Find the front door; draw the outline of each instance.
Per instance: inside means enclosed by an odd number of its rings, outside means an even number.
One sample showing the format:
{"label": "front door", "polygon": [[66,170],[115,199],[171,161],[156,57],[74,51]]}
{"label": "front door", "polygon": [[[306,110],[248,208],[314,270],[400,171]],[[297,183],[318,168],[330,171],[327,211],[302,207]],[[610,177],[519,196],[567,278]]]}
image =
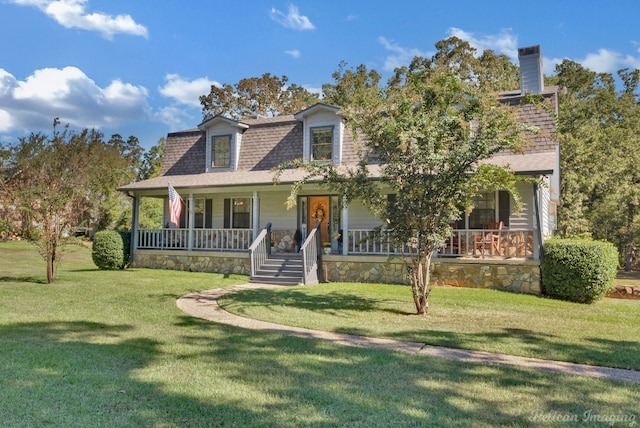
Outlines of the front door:
{"label": "front door", "polygon": [[320,234],[321,242],[329,242],[330,240],[329,230],[330,218],[330,198],[327,196],[322,196],[318,197],[308,197],[308,217],[309,221],[307,226],[308,228],[308,234],[313,229],[317,222],[321,223],[320,230],[319,228]]}

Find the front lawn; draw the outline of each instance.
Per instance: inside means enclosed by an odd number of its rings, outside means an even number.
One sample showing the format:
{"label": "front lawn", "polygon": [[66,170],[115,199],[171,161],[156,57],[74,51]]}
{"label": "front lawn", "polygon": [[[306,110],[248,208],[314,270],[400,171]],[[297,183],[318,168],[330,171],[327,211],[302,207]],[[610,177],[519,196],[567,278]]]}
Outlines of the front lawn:
{"label": "front lawn", "polygon": [[[189,317],[176,307],[175,300],[185,293],[246,282],[247,277],[155,270],[98,271],[91,262],[88,249],[78,248],[64,259],[54,285],[45,284],[45,264],[28,244],[0,242],[0,427],[94,427],[333,426],[553,426],[609,426],[585,421],[588,416],[640,418],[636,404],[640,399],[639,385],[546,373],[510,367],[474,365],[393,352],[345,347],[319,341],[239,329]],[[378,296],[364,295],[353,297],[332,291],[322,312],[335,312],[334,317],[349,317],[345,310],[369,311],[371,323],[380,310],[371,308]],[[304,300],[308,290],[291,289],[310,313],[317,310],[317,296]],[[390,313],[412,323],[406,309],[388,309]],[[396,299],[402,307],[406,294],[400,293]],[[414,335],[408,327],[406,337]]]}
{"label": "front lawn", "polygon": [[247,290],[222,296],[220,303],[226,310],[244,316],[288,325],[443,346],[612,367],[640,370],[640,300],[605,299],[590,305],[572,303],[529,295],[481,289],[455,288],[435,288],[431,293],[428,317],[416,317],[409,286],[345,283],[332,283],[319,285],[267,290]]}

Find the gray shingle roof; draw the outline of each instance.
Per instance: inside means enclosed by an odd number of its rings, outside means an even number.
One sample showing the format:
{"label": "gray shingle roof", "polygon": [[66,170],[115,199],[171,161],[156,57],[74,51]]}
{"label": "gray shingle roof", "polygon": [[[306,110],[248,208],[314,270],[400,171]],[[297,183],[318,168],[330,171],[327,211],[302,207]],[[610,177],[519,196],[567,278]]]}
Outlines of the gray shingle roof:
{"label": "gray shingle roof", "polygon": [[[206,147],[205,132],[198,129],[193,129],[168,134],[166,144],[161,176],[120,187],[122,191],[148,190],[166,188],[168,181],[175,187],[188,187],[193,188],[218,186],[271,184],[273,176],[271,169],[286,161],[303,157],[303,123],[291,115],[272,118],[263,118],[242,120],[250,127],[243,132],[237,171],[205,172]],[[526,135],[531,142],[525,149],[525,155],[506,151],[498,154],[487,163],[502,165],[509,164],[515,172],[524,174],[528,173],[553,172],[557,164],[556,156],[557,144],[555,139],[556,121],[554,114],[547,109],[538,106],[526,105],[519,107],[519,115],[524,123],[538,127],[541,131],[534,135]],[[346,127],[343,138],[342,164],[353,165],[358,161],[358,144]],[[557,102],[557,88],[548,88],[544,94],[545,99],[553,109]],[[514,94],[504,93],[500,99],[510,105],[519,105],[522,97]],[[282,182],[292,182],[302,177],[302,173],[288,171]]]}

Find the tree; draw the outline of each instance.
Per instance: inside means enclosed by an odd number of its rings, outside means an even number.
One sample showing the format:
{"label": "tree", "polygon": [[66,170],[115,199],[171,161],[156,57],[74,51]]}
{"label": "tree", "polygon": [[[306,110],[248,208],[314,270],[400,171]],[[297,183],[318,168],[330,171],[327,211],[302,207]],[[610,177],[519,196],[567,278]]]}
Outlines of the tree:
{"label": "tree", "polygon": [[137,180],[144,180],[155,177],[160,175],[161,171],[162,163],[166,142],[165,138],[163,137],[158,140],[157,144],[153,146],[143,154],[141,163],[138,171]]}
{"label": "tree", "polygon": [[[143,228],[153,228],[162,227],[163,213],[163,199],[157,198],[147,198],[140,198],[138,225]],[[156,145],[152,146],[144,155],[138,174],[138,180],[143,180],[159,176],[161,172],[162,163],[165,147],[165,138],[160,138]],[[130,215],[126,218],[130,221],[131,217]]]}
{"label": "tree", "polygon": [[102,134],[94,130],[84,130],[80,132],[71,132],[66,128],[60,133],[57,128],[60,122],[56,119],[54,123],[54,132],[52,138],[40,133],[33,133],[28,137],[19,139],[18,144],[3,149],[3,173],[0,185],[9,202],[27,217],[27,235],[37,246],[47,265],[47,283],[55,283],[55,270],[66,235],[72,226],[76,226],[86,219],[93,219],[100,206],[114,193],[117,186],[128,181],[131,168],[131,160],[135,158],[136,139],[131,137],[127,143],[116,137],[106,144],[103,140]]}
{"label": "tree", "polygon": [[640,162],[638,150],[640,143],[640,109],[638,91],[640,71],[624,69],[618,72],[618,81],[622,82],[622,90],[616,89],[616,80],[610,73],[595,73],[572,61],[566,60],[557,67],[557,83],[567,87],[567,92],[560,100],[561,119],[559,129],[561,133],[561,158],[563,207],[559,211],[559,233],[564,236],[589,236],[614,242],[623,256],[626,270],[631,270],[634,262],[640,228],[640,171],[637,166]]}
{"label": "tree", "polygon": [[252,117],[259,115],[269,117],[295,113],[319,101],[319,96],[308,91],[304,88],[295,84],[287,85],[288,80],[287,76],[279,77],[266,72],[260,77],[246,78],[233,85],[225,84],[219,87],[212,84],[210,94],[199,97],[202,108],[204,119],[219,115],[237,119]]}
{"label": "tree", "polygon": [[[423,66],[399,70],[383,89],[367,83],[371,73],[362,65],[354,72],[344,72],[337,77],[336,88],[345,83],[355,90],[348,96],[349,102],[341,107],[347,124],[359,139],[362,147],[359,164],[353,167],[337,166],[331,163],[296,161],[281,165],[275,179],[287,168],[296,167],[306,171],[306,177],[293,185],[288,204],[295,204],[297,193],[303,184],[313,179],[337,192],[348,201],[359,199],[389,227],[380,230],[399,248],[404,248],[403,258],[408,274],[417,314],[426,316],[429,302],[431,261],[433,254],[451,233],[450,222],[460,217],[460,207],[470,207],[474,196],[483,190],[502,189],[509,190],[519,204],[519,199],[515,186],[515,176],[505,169],[480,163],[504,148],[517,150],[525,144],[522,133],[527,128],[518,122],[514,111],[498,103],[496,96],[478,89],[474,83],[454,70],[448,72],[430,62],[420,61]],[[378,165],[372,167],[367,160],[374,158]],[[371,173],[372,169],[380,169],[377,175]],[[365,82],[353,82],[354,76]],[[389,192],[396,196],[387,198]]]}

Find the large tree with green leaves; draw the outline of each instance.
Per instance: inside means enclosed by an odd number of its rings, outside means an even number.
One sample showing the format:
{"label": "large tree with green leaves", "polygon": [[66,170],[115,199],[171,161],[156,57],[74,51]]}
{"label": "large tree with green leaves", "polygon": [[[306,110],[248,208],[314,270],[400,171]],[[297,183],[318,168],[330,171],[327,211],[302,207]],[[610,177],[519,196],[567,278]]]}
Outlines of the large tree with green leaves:
{"label": "large tree with green leaves", "polygon": [[[429,303],[431,261],[434,253],[451,233],[450,223],[461,215],[460,207],[471,207],[473,198],[482,191],[499,188],[509,190],[519,204],[519,198],[515,188],[515,177],[509,170],[481,163],[502,149],[520,149],[525,143],[523,136],[524,126],[518,122],[514,111],[499,103],[495,95],[479,89],[476,83],[453,70],[436,67],[436,61],[418,60],[421,65],[399,70],[384,88],[374,84],[375,73],[367,71],[364,66],[336,75],[336,94],[341,87],[348,101],[341,111],[361,147],[359,164],[353,167],[337,166],[331,163],[297,161],[281,165],[279,172],[294,166],[307,172],[306,177],[292,186],[291,205],[304,182],[315,180],[342,195],[347,201],[360,200],[383,221],[385,234],[398,248],[402,248],[417,314],[426,316]],[[395,196],[388,199],[389,192]]]}
{"label": "large tree with green leaves", "polygon": [[102,210],[106,201],[112,196],[117,186],[131,181],[132,161],[139,152],[136,138],[131,138],[126,142],[116,136],[108,142],[104,142],[102,134],[94,130],[84,130],[80,132],[70,132],[66,127],[61,133],[57,128],[59,122],[55,119],[53,136],[49,137],[41,133],[33,133],[28,137],[19,139],[17,144],[2,148],[2,173],[0,185],[7,201],[19,211],[25,214],[27,233],[29,237],[38,247],[47,264],[47,282],[55,283],[55,270],[66,235],[73,226],[78,226]]}
{"label": "large tree with green leaves", "polygon": [[266,73],[259,77],[245,78],[233,85],[225,84],[220,87],[212,85],[209,94],[200,97],[204,119],[214,116],[220,115],[235,119],[239,119],[257,116],[264,116],[269,117],[295,113],[319,101],[319,95],[310,92],[303,87],[295,84],[288,85],[288,77],[284,75],[280,77]]}
{"label": "large tree with green leaves", "polygon": [[[566,236],[591,236],[597,239],[605,239],[615,243],[624,258],[625,269],[630,270],[633,265],[640,233],[640,154],[640,100],[638,93],[640,70],[619,70],[617,80],[609,73],[595,73],[572,61],[566,60],[557,67],[556,82],[568,88],[560,102],[561,161],[563,205],[559,211],[559,234]],[[622,82],[622,89],[616,89],[616,82]]]}

